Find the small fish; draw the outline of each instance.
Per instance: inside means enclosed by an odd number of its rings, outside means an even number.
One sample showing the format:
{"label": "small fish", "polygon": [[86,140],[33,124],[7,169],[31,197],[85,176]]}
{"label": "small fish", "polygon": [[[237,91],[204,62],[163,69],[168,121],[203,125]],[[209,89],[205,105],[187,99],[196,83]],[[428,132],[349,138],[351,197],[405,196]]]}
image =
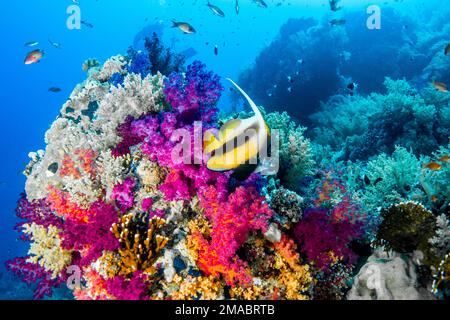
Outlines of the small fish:
{"label": "small fish", "polygon": [[289,83],[294,83],[294,79],[290,76],[288,76],[287,79]]}
{"label": "small fish", "polygon": [[290,94],[291,93],[293,92],[293,88],[292,87],[288,87],[287,90]]}
{"label": "small fish", "polygon": [[352,91],[356,90],[358,86],[355,82],[352,82],[347,85],[347,90],[348,88],[351,92]]}
{"label": "small fish", "polygon": [[330,21],[330,25],[333,26],[341,26],[345,24],[346,22],[346,20],[344,19],[334,19]]}
{"label": "small fish", "polygon": [[364,175],[364,182],[366,185],[370,185],[371,183],[370,179],[366,176],[368,175]]}
{"label": "small fish", "polygon": [[446,93],[448,92],[448,89],[446,84],[441,82],[433,81],[432,84],[435,89],[441,92]]}
{"label": "small fish", "polygon": [[239,4],[239,0],[236,0],[235,3],[235,10],[236,14],[239,14],[240,8]]}
{"label": "small fish", "polygon": [[431,198],[431,200],[433,203],[438,201],[438,197],[436,195],[432,195]]}
{"label": "small fish", "polygon": [[212,12],[216,15],[220,17],[225,17],[225,13],[218,7],[212,4],[208,1],[207,5]]}
{"label": "small fish", "polygon": [[439,161],[446,163],[448,163],[450,159],[450,156],[448,155],[444,155],[440,157],[439,156]]}
{"label": "small fish", "polygon": [[173,23],[172,28],[177,28],[183,32],[183,33],[188,34],[192,34],[196,33],[196,31],[189,23],[183,22],[178,22],[174,20],[171,22]]}
{"label": "small fish", "polygon": [[30,42],[26,42],[25,45],[25,46],[29,47],[33,47],[39,44],[39,42],[37,41],[28,41]]}
{"label": "small fish", "polygon": [[[220,172],[234,170],[233,176],[241,180],[243,180],[259,168],[257,164],[252,162],[252,160],[258,160],[261,151],[267,148],[270,131],[260,111],[256,105],[246,93],[235,83],[230,79],[228,79],[241,93],[247,100],[255,114],[254,116],[246,119],[234,119],[229,121],[222,126],[217,134],[211,131],[207,131],[205,135],[204,152],[206,155],[211,154],[211,158],[207,162],[207,169]],[[238,141],[242,140],[241,145],[232,144],[232,150],[228,150],[229,142]]]}
{"label": "small fish", "polygon": [[268,7],[264,0],[253,0],[259,7],[266,8]]}
{"label": "small fish", "polygon": [[57,87],[51,87],[47,90],[54,93],[57,93],[62,91],[61,88]]}
{"label": "small fish", "polygon": [[55,163],[50,164],[47,169],[46,174],[47,177],[51,177],[55,175],[58,170],[59,166],[58,167],[58,163],[54,162]]}
{"label": "small fish", "polygon": [[444,50],[444,54],[447,55],[449,55],[450,53],[450,43],[448,44],[447,45]]}
{"label": "small fish", "polygon": [[214,54],[217,56],[219,52],[218,50],[218,46],[216,45],[215,44],[214,50]]}
{"label": "small fish", "polygon": [[338,4],[340,1],[341,0],[329,0],[330,9],[334,12],[338,11],[342,9],[342,7],[339,7]]}
{"label": "small fish", "polygon": [[87,27],[92,29],[93,27],[94,29],[94,25],[93,24],[88,22],[89,21],[83,20],[82,19],[81,24]]}
{"label": "small fish", "polygon": [[29,53],[27,55],[24,62],[25,65],[30,65],[36,63],[38,63],[44,56],[45,52],[39,49],[38,49],[33,51],[32,51]]}
{"label": "small fish", "polygon": [[61,44],[57,42],[51,41],[53,40],[48,39],[49,43],[54,47],[56,48],[60,48],[61,46]]}
{"label": "small fish", "polygon": [[434,171],[438,171],[442,169],[442,167],[439,163],[435,162],[431,162],[429,163],[424,165],[423,168],[424,169],[428,169]]}

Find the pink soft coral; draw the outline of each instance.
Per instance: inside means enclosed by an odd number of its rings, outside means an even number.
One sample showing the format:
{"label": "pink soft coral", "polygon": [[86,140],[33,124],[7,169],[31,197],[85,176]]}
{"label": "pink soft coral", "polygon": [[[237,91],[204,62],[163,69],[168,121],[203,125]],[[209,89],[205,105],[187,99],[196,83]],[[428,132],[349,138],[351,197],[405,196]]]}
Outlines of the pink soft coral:
{"label": "pink soft coral", "polygon": [[222,274],[227,284],[232,285],[238,283],[241,285],[248,285],[252,278],[247,270],[247,264],[238,258],[236,253],[247,239],[250,232],[259,231],[265,232],[268,227],[268,220],[272,217],[273,213],[265,202],[255,189],[251,187],[246,188],[240,187],[228,197],[217,191],[212,185],[199,195],[201,205],[205,210],[205,214],[212,224],[211,241],[201,238],[197,233],[196,237],[200,244],[198,264],[201,269],[208,274],[212,274],[216,276]]}
{"label": "pink soft coral", "polygon": [[125,212],[133,207],[134,203],[134,196],[133,189],[136,184],[135,179],[128,177],[123,183],[119,184],[114,187],[112,192],[111,199],[116,201],[116,204],[121,211]]}

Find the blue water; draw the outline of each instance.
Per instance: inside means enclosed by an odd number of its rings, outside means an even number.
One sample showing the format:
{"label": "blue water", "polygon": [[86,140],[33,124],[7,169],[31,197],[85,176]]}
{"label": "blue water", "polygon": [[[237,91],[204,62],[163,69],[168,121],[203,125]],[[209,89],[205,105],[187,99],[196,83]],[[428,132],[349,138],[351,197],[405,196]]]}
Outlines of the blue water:
{"label": "blue water", "polygon": [[[234,0],[215,0],[214,4],[219,6],[227,13],[225,18],[215,17],[205,5],[206,1],[194,0],[79,0],[82,18],[95,26],[91,29],[83,26],[81,30],[69,30],[66,26],[66,8],[74,3],[69,0],[24,0],[20,1],[2,1],[0,5],[0,34],[2,47],[0,54],[2,77],[0,89],[0,110],[1,149],[2,153],[0,171],[0,273],[4,272],[4,261],[26,253],[25,245],[15,240],[18,235],[12,230],[15,223],[14,209],[18,196],[23,190],[25,179],[21,173],[28,161],[27,153],[45,147],[44,134],[74,87],[86,77],[80,66],[88,58],[96,58],[102,61],[113,55],[124,54],[138,33],[147,26],[152,25],[163,31],[163,42],[177,52],[193,48],[198,52],[193,58],[201,60],[213,71],[224,77],[239,78],[240,73],[253,64],[260,52],[272,42],[279,32],[280,27],[290,18],[312,17],[319,20],[331,16],[327,0],[268,0],[269,9],[258,8],[251,0],[240,0],[240,12],[237,16],[234,11]],[[443,1],[406,0],[402,1],[386,0],[382,1],[342,0],[340,4],[345,8],[341,15],[356,11],[365,16],[365,10],[369,4],[377,4],[384,8],[393,8],[418,23],[431,17],[431,12],[437,12],[449,5]],[[23,64],[24,57],[31,49],[23,45],[30,40],[40,41],[38,48],[46,50],[46,56],[40,63],[29,66]],[[170,28],[172,19],[190,22],[199,32],[194,35],[183,35],[178,30]],[[223,110],[230,110],[231,99],[225,94],[220,105]],[[50,93],[48,87],[61,87],[63,92]],[[51,46],[47,39],[61,43],[60,49]],[[0,285],[0,299],[5,295],[5,286]],[[220,54],[215,56],[213,48],[217,44]],[[392,32],[387,29],[379,41]],[[28,292],[24,291],[22,298],[27,298]],[[358,45],[364,47],[364,38]]]}

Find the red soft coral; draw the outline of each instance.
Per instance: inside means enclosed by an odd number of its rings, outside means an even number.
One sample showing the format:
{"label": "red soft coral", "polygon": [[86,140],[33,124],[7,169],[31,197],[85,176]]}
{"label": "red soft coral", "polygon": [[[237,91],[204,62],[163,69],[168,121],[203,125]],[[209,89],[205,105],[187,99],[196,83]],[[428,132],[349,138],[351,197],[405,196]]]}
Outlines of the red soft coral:
{"label": "red soft coral", "polygon": [[211,186],[199,195],[201,205],[205,210],[205,215],[211,222],[213,226],[209,241],[203,238],[202,234],[196,233],[193,236],[199,245],[198,260],[197,262],[199,266],[205,273],[217,276],[221,274],[228,285],[248,285],[251,281],[251,277],[248,271],[246,262],[241,260],[236,254],[240,247],[244,244],[248,237],[250,232],[259,231],[265,232],[268,227],[268,220],[272,217],[273,213],[255,189],[251,187],[246,188],[240,187],[233,193],[227,197],[223,194],[217,191],[215,187]]}

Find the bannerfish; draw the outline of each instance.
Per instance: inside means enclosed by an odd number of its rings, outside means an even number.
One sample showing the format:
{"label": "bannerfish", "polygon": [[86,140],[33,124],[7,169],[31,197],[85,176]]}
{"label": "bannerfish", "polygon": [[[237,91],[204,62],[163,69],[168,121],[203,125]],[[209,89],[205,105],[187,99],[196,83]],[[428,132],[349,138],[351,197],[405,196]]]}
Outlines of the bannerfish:
{"label": "bannerfish", "polygon": [[433,81],[432,84],[435,89],[441,92],[446,93],[448,92],[448,89],[446,84],[441,82]]}
{"label": "bannerfish", "polygon": [[239,0],[236,0],[235,3],[235,10],[236,14],[239,14],[240,9],[239,4]]}
{"label": "bannerfish", "polygon": [[28,41],[30,42],[26,42],[25,45],[25,46],[29,47],[33,47],[39,44],[39,42],[37,41]]}
{"label": "bannerfish", "polygon": [[25,65],[30,65],[36,63],[37,63],[42,59],[44,55],[44,51],[37,49],[27,54],[27,55],[24,62]]}
{"label": "bannerfish", "polygon": [[449,55],[450,53],[450,43],[448,44],[446,45],[448,46],[446,46],[444,51],[445,55]]}
{"label": "bannerfish", "polygon": [[259,7],[266,8],[268,7],[264,0],[253,0]]}
{"label": "bannerfish", "polygon": [[212,154],[207,163],[207,169],[214,171],[221,172],[233,170],[233,176],[240,180],[245,180],[252,173],[258,170],[258,160],[261,151],[267,148],[270,131],[259,109],[249,96],[231,79],[227,79],[237,88],[249,103],[255,115],[247,119],[233,119],[224,124],[216,134],[211,131],[205,132],[204,145],[204,155]]}
{"label": "bannerfish", "polygon": [[225,17],[225,15],[223,11],[218,7],[212,4],[208,1],[207,5],[212,12],[216,15],[220,17]]}
{"label": "bannerfish", "polygon": [[178,22],[174,20],[171,22],[173,23],[172,28],[177,28],[183,32],[183,33],[188,34],[192,34],[196,33],[196,31],[189,23],[183,22]]}
{"label": "bannerfish", "polygon": [[435,162],[431,162],[427,164],[424,164],[423,169],[428,169],[432,171],[438,171],[442,169],[442,167],[439,163]]}

